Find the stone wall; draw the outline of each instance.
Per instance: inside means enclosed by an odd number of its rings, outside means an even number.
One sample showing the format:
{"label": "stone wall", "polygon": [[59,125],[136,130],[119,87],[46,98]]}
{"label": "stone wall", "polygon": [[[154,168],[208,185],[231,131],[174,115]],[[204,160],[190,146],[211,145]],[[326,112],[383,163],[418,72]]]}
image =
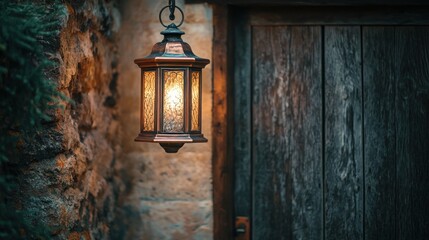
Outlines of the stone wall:
{"label": "stone wall", "polygon": [[[29,210],[29,219],[49,226],[54,239],[141,239],[147,240],[192,239],[212,240],[211,132],[211,110],[212,106],[211,85],[211,64],[203,70],[203,132],[210,142],[199,144],[187,144],[176,154],[166,154],[158,144],[138,143],[133,141],[139,131],[140,85],[140,70],[133,62],[135,58],[147,55],[154,43],[163,39],[159,33],[163,28],[158,21],[158,11],[169,1],[135,0],[120,1],[102,0],[68,0],[63,3],[66,14],[61,33],[50,41],[55,53],[52,57],[58,61],[58,70],[51,73],[51,77],[58,80],[58,89],[71,101],[64,101],[64,108],[55,112],[53,121],[44,123],[45,130],[32,134],[23,145],[22,162],[16,165],[20,177],[19,190],[14,197],[18,208]],[[182,7],[186,16],[182,29],[187,34],[182,38],[190,44],[197,55],[206,58],[211,58],[212,24],[212,12],[208,4],[184,5],[182,1],[177,1],[177,5]]]}
{"label": "stone wall", "polygon": [[113,1],[84,0],[64,2],[64,10],[67,14],[62,31],[56,39],[52,39],[52,47],[57,49],[57,54],[52,57],[58,60],[59,66],[58,72],[51,73],[57,75],[59,90],[75,103],[65,102],[65,109],[55,112],[55,121],[45,124],[46,130],[35,134],[24,145],[23,163],[19,169],[20,181],[16,204],[20,208],[31,210],[31,216],[26,216],[36,222],[41,222],[50,226],[54,239],[109,239],[114,216],[118,189],[115,189],[114,181],[116,156],[119,152],[119,126],[117,104],[117,49],[114,42],[114,36],[120,25],[120,17]]}
{"label": "stone wall", "polygon": [[[133,141],[139,132],[140,100],[140,70],[133,62],[134,58],[142,57],[149,54],[153,44],[162,40],[162,36],[158,33],[164,29],[158,21],[158,12],[169,1],[128,0],[121,3],[120,7],[122,19],[121,29],[119,35],[119,63],[118,68],[119,74],[118,87],[121,98],[118,103],[120,111],[119,118],[122,128],[121,142],[122,150],[118,169],[122,169],[124,182],[123,191],[119,202],[121,207],[118,219],[122,219],[119,235],[129,239],[165,240],[174,239],[182,240],[191,239],[198,239],[207,240],[212,239],[212,196],[211,173],[211,120],[212,98],[211,65],[207,66],[203,71],[203,132],[210,142],[199,144],[185,144],[177,154],[166,154],[158,144],[150,143],[138,143]],[[185,14],[185,22],[181,28],[187,33],[182,38],[190,44],[197,55],[206,58],[211,58],[212,24],[212,11],[208,4],[189,4],[184,7],[183,1],[177,1],[177,5],[183,9]],[[176,17],[181,17],[177,11]]]}

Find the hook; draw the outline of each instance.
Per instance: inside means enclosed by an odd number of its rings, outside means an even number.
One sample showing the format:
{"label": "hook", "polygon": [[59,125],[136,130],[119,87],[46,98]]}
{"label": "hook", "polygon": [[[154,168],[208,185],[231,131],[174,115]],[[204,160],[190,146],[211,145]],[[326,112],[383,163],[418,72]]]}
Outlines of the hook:
{"label": "hook", "polygon": [[171,21],[175,20],[175,17],[174,12],[176,7],[175,0],[169,0],[169,7],[170,13],[169,18]]}

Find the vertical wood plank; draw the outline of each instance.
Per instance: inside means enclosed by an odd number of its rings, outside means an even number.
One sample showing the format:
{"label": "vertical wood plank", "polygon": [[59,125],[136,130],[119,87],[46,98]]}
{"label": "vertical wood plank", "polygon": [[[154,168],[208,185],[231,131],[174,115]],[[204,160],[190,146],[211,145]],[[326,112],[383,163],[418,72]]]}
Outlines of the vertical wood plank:
{"label": "vertical wood plank", "polygon": [[362,137],[362,98],[361,55],[361,40],[360,27],[356,26],[346,27],[325,27],[325,107],[325,235],[326,239],[353,240],[362,238],[363,216],[363,160]]}
{"label": "vertical wood plank", "polygon": [[363,61],[364,117],[364,130],[365,188],[365,240],[387,240],[396,239],[395,215],[396,173],[395,128],[395,76],[394,31],[394,27],[363,27]]}
{"label": "vertical wood plank", "polygon": [[[429,41],[429,31],[427,27],[382,27],[378,28],[369,28],[364,31],[364,39],[365,45],[371,46],[364,58],[368,63],[368,73],[377,73],[372,76],[368,75],[367,88],[375,91],[368,91],[368,102],[365,97],[365,113],[368,117],[365,121],[365,133],[368,132],[368,137],[365,137],[366,156],[369,176],[367,181],[366,194],[366,233],[367,239],[426,239],[429,235],[429,211],[427,205],[429,201],[429,195],[427,190],[429,186],[429,151],[426,145],[429,141],[429,49],[426,45]],[[377,115],[369,115],[374,108],[378,110]]]}
{"label": "vertical wood plank", "polygon": [[230,54],[228,51],[228,25],[229,27],[228,7],[223,5],[213,5],[213,25],[214,29],[213,50],[213,85],[213,114],[212,118],[213,124],[213,153],[212,157],[213,185],[213,208],[214,230],[213,228],[214,239],[223,239],[227,240],[233,238],[233,201],[232,197],[233,191],[232,187],[233,177],[233,164],[230,155],[232,142],[230,138],[231,128],[229,124],[231,98],[229,90],[232,88],[228,86],[228,77],[231,61],[228,57]]}
{"label": "vertical wood plank", "polygon": [[253,164],[253,180],[254,184],[253,195],[254,202],[253,207],[254,222],[253,227],[253,239],[320,239],[322,230],[321,199],[322,195],[321,186],[322,177],[321,152],[322,107],[321,80],[321,27],[303,27],[295,26],[293,27],[254,27],[252,33],[253,44],[252,48],[253,60],[252,68],[253,76],[253,106],[252,110],[253,130],[252,144]]}
{"label": "vertical wood plank", "polygon": [[234,21],[234,38],[236,43],[240,43],[234,46],[234,88],[233,92],[234,98],[234,158],[235,182],[234,183],[235,189],[234,197],[235,199],[234,211],[236,216],[245,216],[251,218],[252,191],[251,170],[251,117],[251,30],[246,13],[240,12],[236,12],[232,15],[236,17]]}
{"label": "vertical wood plank", "polygon": [[396,154],[397,158],[396,167],[396,231],[397,239],[429,239],[429,233],[429,120],[429,27],[396,27],[395,31],[394,48],[395,55],[396,91]]}

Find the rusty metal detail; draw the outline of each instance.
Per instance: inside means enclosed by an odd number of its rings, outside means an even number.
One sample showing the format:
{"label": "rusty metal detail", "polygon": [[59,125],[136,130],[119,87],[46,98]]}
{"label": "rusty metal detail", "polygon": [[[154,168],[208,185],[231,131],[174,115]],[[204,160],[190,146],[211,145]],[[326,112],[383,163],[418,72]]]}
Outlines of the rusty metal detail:
{"label": "rusty metal detail", "polygon": [[244,217],[241,216],[237,217],[236,216],[235,225],[235,240],[250,240],[250,223],[248,217]]}

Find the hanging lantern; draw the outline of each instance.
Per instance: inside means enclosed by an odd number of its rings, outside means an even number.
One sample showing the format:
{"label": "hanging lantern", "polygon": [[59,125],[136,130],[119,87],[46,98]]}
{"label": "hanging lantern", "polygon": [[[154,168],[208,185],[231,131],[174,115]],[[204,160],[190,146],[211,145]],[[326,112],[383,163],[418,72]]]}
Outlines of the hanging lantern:
{"label": "hanging lantern", "polygon": [[[153,46],[151,54],[143,58],[136,59],[134,62],[141,68],[141,109],[140,132],[135,141],[160,143],[167,153],[175,153],[186,143],[208,142],[201,132],[202,78],[202,69],[211,61],[194,55],[189,44],[185,43],[180,37],[185,33],[179,29],[183,22],[183,12],[179,7],[175,6],[175,2],[170,0],[169,5],[165,7],[160,11],[159,18],[161,23],[166,29],[160,33],[165,37],[161,42],[157,43]],[[174,20],[174,10],[178,9],[182,16],[182,20],[177,26],[173,23],[167,26],[163,22],[161,18],[162,12],[168,7],[170,11],[170,20]]]}

